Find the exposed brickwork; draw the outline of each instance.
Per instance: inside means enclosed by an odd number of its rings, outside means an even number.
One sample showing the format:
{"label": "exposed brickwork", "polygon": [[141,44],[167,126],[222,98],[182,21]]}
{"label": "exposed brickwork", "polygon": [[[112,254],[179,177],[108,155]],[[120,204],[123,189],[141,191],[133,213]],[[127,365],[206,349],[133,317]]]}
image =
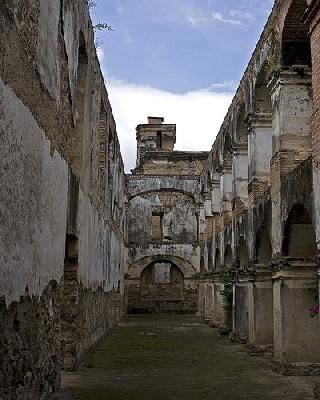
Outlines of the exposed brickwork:
{"label": "exposed brickwork", "polygon": [[319,25],[320,12],[314,17],[314,22],[311,27],[312,31],[310,40],[311,40],[312,59],[313,69],[313,91],[314,111],[312,123],[312,145],[313,153],[318,162],[320,161],[320,23]]}

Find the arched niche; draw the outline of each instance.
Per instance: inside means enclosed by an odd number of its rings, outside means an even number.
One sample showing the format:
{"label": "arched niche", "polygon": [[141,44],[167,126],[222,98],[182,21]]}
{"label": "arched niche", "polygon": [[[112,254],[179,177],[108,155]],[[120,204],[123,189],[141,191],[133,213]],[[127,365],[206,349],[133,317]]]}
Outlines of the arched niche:
{"label": "arched niche", "polygon": [[315,257],[317,253],[316,238],[315,231],[309,213],[303,204],[295,204],[290,213],[285,226],[282,250],[284,256],[295,258],[311,258]]}
{"label": "arched niche", "polygon": [[233,264],[233,260],[232,249],[230,245],[228,244],[225,249],[225,251],[224,264],[226,269],[231,269]]}
{"label": "arched niche", "polygon": [[248,127],[246,121],[246,112],[245,107],[246,106],[242,105],[238,113],[236,128],[235,133],[235,140],[236,144],[241,145],[247,145],[248,141]]}
{"label": "arched niche", "polygon": [[224,136],[223,149],[223,165],[226,167],[231,167],[232,163],[232,156],[233,148],[232,141],[231,137],[229,133],[226,133]]}
{"label": "arched niche", "polygon": [[285,19],[282,33],[281,50],[281,63],[283,67],[289,67],[295,65],[307,65],[311,67],[311,50],[308,24],[304,24],[301,20],[304,13],[307,7],[307,3],[306,0],[292,0]]}
{"label": "arched niche", "polygon": [[268,230],[266,227],[260,227],[259,231],[257,232],[255,249],[256,261],[257,264],[265,265],[265,266],[269,264],[271,262],[272,256],[272,248],[271,244],[270,237]]}
{"label": "arched niche", "polygon": [[254,87],[253,98],[253,111],[258,114],[262,113],[264,114],[268,114],[272,112],[272,107],[271,98],[269,90],[267,86],[268,80],[267,82],[268,77],[267,76],[268,72],[267,68],[267,64],[263,64],[257,76],[256,82]]}

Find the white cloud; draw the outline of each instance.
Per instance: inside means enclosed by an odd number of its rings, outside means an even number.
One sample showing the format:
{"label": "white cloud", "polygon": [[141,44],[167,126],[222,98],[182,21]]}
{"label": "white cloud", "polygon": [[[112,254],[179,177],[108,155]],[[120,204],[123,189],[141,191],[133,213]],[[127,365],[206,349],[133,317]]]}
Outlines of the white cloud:
{"label": "white cloud", "polygon": [[127,172],[135,166],[136,150],[136,134],[135,129],[138,124],[147,123],[147,115],[165,117],[165,123],[177,123],[177,137],[176,150],[209,151],[219,130],[232,98],[231,92],[217,93],[204,89],[193,91],[183,94],[176,94],[146,86],[131,84],[110,78],[107,82],[108,92],[116,122],[123,157]]}
{"label": "white cloud", "polygon": [[212,12],[209,16],[204,14],[196,13],[198,14],[190,14],[186,17],[186,21],[194,27],[198,27],[202,25],[202,24],[206,24],[214,22],[219,22],[236,26],[241,26],[252,23],[256,20],[256,17],[252,14],[248,12],[239,10],[238,9],[234,9],[229,11],[227,15],[224,15],[220,12]]}
{"label": "white cloud", "polygon": [[237,85],[235,81],[233,80],[225,80],[227,81],[216,83],[214,83],[209,86],[208,90],[213,91],[228,91],[233,92],[237,89]]}
{"label": "white cloud", "polygon": [[232,18],[236,18],[244,22],[250,23],[255,21],[256,19],[257,18],[253,15],[251,13],[235,9],[236,10],[230,10],[230,15]]}
{"label": "white cloud", "polygon": [[234,25],[242,25],[242,23],[240,20],[236,19],[228,18],[224,17],[221,13],[217,12],[214,12],[211,14],[212,20],[216,21],[220,21],[220,22],[229,24]]}
{"label": "white cloud", "polygon": [[192,26],[196,27],[202,24],[202,23],[206,23],[208,22],[208,18],[203,17],[189,16],[188,15],[187,20]]}

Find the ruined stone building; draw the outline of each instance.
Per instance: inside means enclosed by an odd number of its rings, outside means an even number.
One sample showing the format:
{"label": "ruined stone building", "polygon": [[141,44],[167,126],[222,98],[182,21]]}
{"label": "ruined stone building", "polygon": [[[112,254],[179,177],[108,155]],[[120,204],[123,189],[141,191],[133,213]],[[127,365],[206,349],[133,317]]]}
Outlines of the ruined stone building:
{"label": "ruined stone building", "polygon": [[204,232],[204,211],[202,205],[199,181],[201,172],[208,156],[207,152],[194,153],[192,152],[173,151],[176,138],[176,126],[163,124],[163,119],[149,117],[148,124],[137,126],[137,167],[126,177],[128,196],[128,263],[129,267],[127,281],[129,311],[165,311],[196,312],[198,293],[194,275],[202,270],[200,264],[201,252],[200,242]]}
{"label": "ruined stone building", "polygon": [[82,355],[102,336],[112,329],[126,312],[197,312],[223,333],[232,332],[232,339],[249,343],[253,351],[272,353],[276,371],[288,374],[320,374],[319,308],[320,228],[320,0],[277,0],[218,134],[212,131],[213,145],[210,152],[184,152],[174,150],[176,127],[157,117],[149,117],[148,123],[137,126],[137,165],[131,174],[125,175],[113,114],[94,45],[94,35],[86,0],[1,0],[0,5],[0,382],[0,399],[39,399],[59,388],[62,369],[73,369]]}

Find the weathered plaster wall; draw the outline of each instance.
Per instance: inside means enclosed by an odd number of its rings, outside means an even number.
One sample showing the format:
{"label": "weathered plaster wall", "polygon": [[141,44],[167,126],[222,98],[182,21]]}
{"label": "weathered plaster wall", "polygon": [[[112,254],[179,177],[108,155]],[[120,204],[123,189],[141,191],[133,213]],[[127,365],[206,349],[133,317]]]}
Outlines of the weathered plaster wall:
{"label": "weathered plaster wall", "polygon": [[96,53],[93,31],[86,0],[62,1],[27,0],[23,2],[13,2],[5,0],[0,3],[0,137],[1,148],[0,241],[0,296],[1,300],[0,355],[0,397],[7,399],[38,399],[59,388],[61,366],[73,367],[81,355],[100,337],[114,327],[125,309],[124,282],[126,225],[125,220],[125,176],[115,124]]}
{"label": "weathered plaster wall", "polygon": [[193,198],[178,192],[171,192],[161,191],[159,192],[152,192],[139,196],[134,197],[129,203],[129,213],[128,217],[129,231],[129,243],[138,243],[152,241],[152,213],[161,213],[163,216],[163,235],[164,239],[175,242],[190,242],[197,241],[198,237],[197,226],[197,207]]}
{"label": "weathered plaster wall", "polygon": [[30,112],[15,95],[11,89],[0,80],[0,97],[1,101],[0,120],[0,136],[1,150],[0,167],[2,172],[0,178],[1,189],[0,198],[0,258],[2,266],[0,272],[0,293],[4,296],[8,306],[12,301],[16,301],[27,291],[31,295],[41,295],[51,279],[60,282],[63,273],[66,226],[68,179],[68,168],[67,164],[56,151],[51,152],[50,143]]}

